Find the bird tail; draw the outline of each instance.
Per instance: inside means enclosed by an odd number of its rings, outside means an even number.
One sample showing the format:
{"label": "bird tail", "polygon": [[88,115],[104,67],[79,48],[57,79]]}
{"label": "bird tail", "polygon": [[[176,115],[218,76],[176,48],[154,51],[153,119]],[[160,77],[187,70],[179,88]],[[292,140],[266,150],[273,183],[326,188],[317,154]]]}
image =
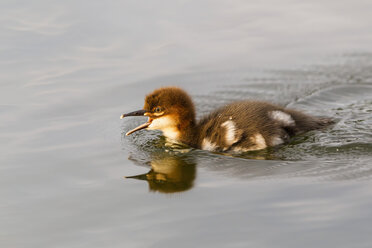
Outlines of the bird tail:
{"label": "bird tail", "polygon": [[321,129],[326,127],[335,123],[335,122],[332,118],[324,117],[318,117],[309,115],[299,112],[295,110],[290,110],[287,112],[289,112],[295,121],[296,123],[296,129],[294,133],[299,133],[306,132],[312,130]]}

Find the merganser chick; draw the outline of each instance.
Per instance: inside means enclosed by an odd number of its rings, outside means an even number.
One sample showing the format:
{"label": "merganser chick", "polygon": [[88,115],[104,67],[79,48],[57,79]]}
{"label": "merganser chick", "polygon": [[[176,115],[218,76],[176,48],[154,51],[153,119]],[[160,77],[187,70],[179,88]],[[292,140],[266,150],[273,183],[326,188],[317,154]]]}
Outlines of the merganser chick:
{"label": "merganser chick", "polygon": [[244,152],[258,150],[288,142],[289,138],[297,134],[325,127],[332,123],[332,119],[315,117],[290,109],[288,109],[265,102],[255,101],[241,101],[232,103],[218,109],[196,122],[194,105],[189,95],[182,89],[175,87],[164,87],[156,90],[146,96],[145,100],[144,109],[121,115],[121,119],[130,116],[147,116],[149,121],[127,132],[127,136],[141,129],[156,130],[161,130],[166,138],[200,149],[219,152]]}

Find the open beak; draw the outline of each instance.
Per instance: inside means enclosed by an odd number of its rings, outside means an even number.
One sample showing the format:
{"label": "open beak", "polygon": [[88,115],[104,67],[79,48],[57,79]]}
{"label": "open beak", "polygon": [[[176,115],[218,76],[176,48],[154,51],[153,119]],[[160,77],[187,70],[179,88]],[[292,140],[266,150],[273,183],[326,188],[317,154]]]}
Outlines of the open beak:
{"label": "open beak", "polygon": [[126,176],[123,178],[130,179],[136,179],[143,180],[147,180],[147,173],[144,174],[143,174],[132,176]]}
{"label": "open beak", "polygon": [[[126,114],[122,114],[120,117],[120,119],[123,119],[124,117],[133,116],[145,116],[147,112],[146,110],[137,110],[139,111],[134,111]],[[127,136],[139,130],[147,128],[151,123],[152,119],[150,117],[147,122],[142,124],[139,126],[131,130],[126,133]]]}

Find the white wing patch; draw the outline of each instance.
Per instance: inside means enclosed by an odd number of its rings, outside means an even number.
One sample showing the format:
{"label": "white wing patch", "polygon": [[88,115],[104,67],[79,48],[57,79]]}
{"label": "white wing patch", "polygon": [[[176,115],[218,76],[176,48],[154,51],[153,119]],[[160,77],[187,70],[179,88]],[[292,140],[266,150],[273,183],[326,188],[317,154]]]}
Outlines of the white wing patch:
{"label": "white wing patch", "polygon": [[221,127],[223,127],[226,129],[225,140],[227,145],[230,146],[235,143],[239,141],[239,135],[237,135],[236,125],[235,124],[232,120],[228,120],[221,124]]}
{"label": "white wing patch", "polygon": [[286,126],[291,126],[295,125],[295,122],[291,116],[291,115],[288,114],[282,111],[276,110],[274,111],[270,111],[269,113],[269,117],[276,121],[277,121],[285,125]]}
{"label": "white wing patch", "polygon": [[218,146],[210,141],[208,138],[204,138],[202,142],[202,149],[205,150],[211,151],[215,151]]}
{"label": "white wing patch", "polygon": [[255,135],[251,137],[251,139],[256,145],[252,147],[253,149],[251,150],[258,150],[263,149],[267,147],[266,142],[264,138],[260,133],[256,133]]}
{"label": "white wing patch", "polygon": [[284,143],[283,139],[277,136],[276,136],[272,138],[271,143],[273,146],[274,146]]}
{"label": "white wing patch", "polygon": [[249,147],[234,147],[233,150],[235,152],[239,152],[237,153],[243,152],[254,151],[263,149],[267,147],[267,145],[265,139],[260,133],[257,133],[250,137],[250,141],[255,144]]}

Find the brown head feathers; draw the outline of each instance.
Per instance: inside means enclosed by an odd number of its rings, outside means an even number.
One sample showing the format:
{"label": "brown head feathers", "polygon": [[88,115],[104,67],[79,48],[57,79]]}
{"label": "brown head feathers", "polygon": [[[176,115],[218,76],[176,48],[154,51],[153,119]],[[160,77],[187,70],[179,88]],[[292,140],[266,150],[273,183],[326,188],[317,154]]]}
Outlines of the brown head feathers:
{"label": "brown head feathers", "polygon": [[173,115],[184,122],[191,123],[195,123],[195,114],[194,105],[189,95],[183,90],[177,87],[163,87],[165,88],[160,88],[147,95],[145,99],[144,110],[155,113],[157,112],[162,112],[166,115],[169,114]]}

